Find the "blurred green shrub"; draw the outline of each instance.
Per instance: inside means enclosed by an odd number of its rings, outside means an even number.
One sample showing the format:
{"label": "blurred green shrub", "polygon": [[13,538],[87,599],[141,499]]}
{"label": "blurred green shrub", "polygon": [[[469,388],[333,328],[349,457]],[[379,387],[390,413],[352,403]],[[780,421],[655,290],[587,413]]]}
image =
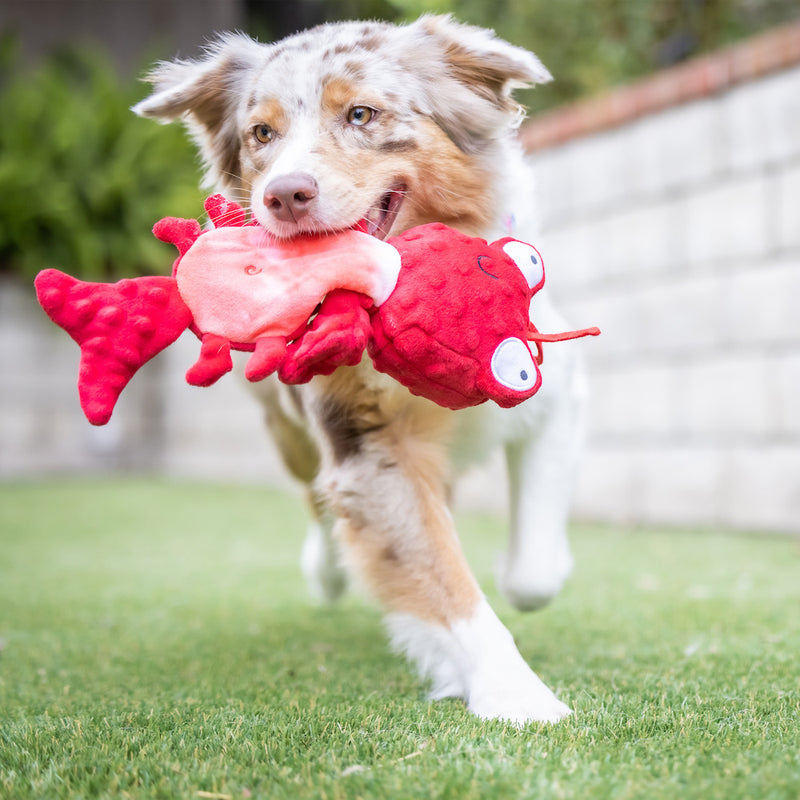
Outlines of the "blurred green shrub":
{"label": "blurred green shrub", "polygon": [[0,160],[0,271],[31,278],[42,268],[55,266],[81,278],[105,280],[133,275],[168,272],[174,257],[174,249],[156,240],[151,233],[153,223],[165,215],[195,217],[202,213],[202,196],[198,188],[199,170],[192,147],[180,126],[161,126],[133,115],[129,107],[145,94],[144,86],[120,80],[107,57],[83,49],[55,54],[34,71],[19,67],[12,42],[4,41],[0,55]]}
{"label": "blurred green shrub", "polygon": [[552,83],[519,94],[519,99],[535,112],[599,93],[615,85],[638,78],[686,58],[711,51],[764,29],[800,17],[800,3],[796,0],[491,0],[389,0],[404,19],[413,19],[421,13],[450,12],[462,21],[494,29],[505,39],[535,52],[555,77]]}

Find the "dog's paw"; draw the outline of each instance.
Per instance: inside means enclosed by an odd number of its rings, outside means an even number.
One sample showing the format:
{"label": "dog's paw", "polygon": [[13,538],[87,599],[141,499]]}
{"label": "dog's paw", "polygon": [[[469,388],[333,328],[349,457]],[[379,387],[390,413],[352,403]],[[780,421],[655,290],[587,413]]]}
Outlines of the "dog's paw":
{"label": "dog's paw", "polygon": [[542,546],[533,549],[527,556],[507,554],[500,558],[497,581],[498,587],[506,599],[517,609],[523,611],[535,610],[548,604],[558,595],[573,569],[573,560],[566,540],[560,539],[552,542],[544,542]]}
{"label": "dog's paw", "polygon": [[533,722],[555,723],[572,714],[572,710],[557,698],[551,690],[526,665],[522,664],[507,672],[495,673],[490,678],[476,675],[468,699],[468,709],[482,718],[504,720],[520,726]]}
{"label": "dog's paw", "polygon": [[306,538],[303,545],[301,557],[301,568],[312,596],[323,603],[335,603],[347,589],[347,573],[341,563],[337,546],[330,532],[319,523],[315,522],[310,524]]}

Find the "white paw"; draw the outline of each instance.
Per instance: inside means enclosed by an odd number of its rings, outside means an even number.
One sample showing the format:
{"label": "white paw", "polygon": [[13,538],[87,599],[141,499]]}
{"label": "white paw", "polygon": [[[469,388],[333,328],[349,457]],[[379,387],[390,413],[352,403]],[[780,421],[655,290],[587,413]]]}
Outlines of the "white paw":
{"label": "white paw", "polygon": [[573,569],[573,560],[568,546],[565,542],[554,547],[541,547],[527,554],[514,557],[508,554],[501,557],[498,578],[498,587],[506,599],[516,608],[523,611],[535,610],[551,602],[560,592]]}
{"label": "white paw", "polygon": [[501,670],[490,677],[476,676],[468,698],[468,709],[482,718],[506,720],[518,726],[531,722],[555,723],[572,714],[572,710],[557,698],[549,688],[524,663],[516,665],[512,671]]}
{"label": "white paw", "polygon": [[338,546],[329,531],[320,524],[315,522],[310,524],[306,538],[303,545],[301,557],[301,568],[312,596],[324,602],[333,603],[343,594],[347,586],[347,573],[340,561]]}
{"label": "white paw", "polygon": [[520,726],[530,722],[557,722],[572,713],[530,668],[517,649],[512,636],[484,600],[472,618],[454,626],[453,631],[468,656],[466,678],[466,699],[469,710],[485,719],[503,719]]}

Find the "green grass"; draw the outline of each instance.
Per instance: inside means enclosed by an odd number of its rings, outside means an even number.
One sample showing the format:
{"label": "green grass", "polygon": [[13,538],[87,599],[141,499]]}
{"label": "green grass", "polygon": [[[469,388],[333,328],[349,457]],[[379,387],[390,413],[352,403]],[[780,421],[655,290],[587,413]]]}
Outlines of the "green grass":
{"label": "green grass", "polygon": [[492,517],[466,516],[460,520],[469,557],[496,608],[516,636],[523,655],[577,712],[564,724],[517,729],[472,718],[457,701],[426,702],[424,688],[385,644],[378,612],[352,596],[336,609],[318,609],[308,601],[297,567],[304,516],[297,501],[254,489],[172,484],[141,480],[0,484],[0,798],[192,798],[216,795],[234,798],[647,798],[739,798],[797,800],[800,794],[800,544],[797,540],[700,532],[624,531],[589,526],[574,530],[575,576],[549,609],[528,616],[514,612],[494,596],[490,565],[503,540],[503,523]]}

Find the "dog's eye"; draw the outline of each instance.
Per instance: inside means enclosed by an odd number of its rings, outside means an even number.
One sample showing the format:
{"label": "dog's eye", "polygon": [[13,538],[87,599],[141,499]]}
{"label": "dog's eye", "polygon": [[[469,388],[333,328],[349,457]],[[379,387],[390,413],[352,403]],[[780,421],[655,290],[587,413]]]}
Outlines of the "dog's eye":
{"label": "dog's eye", "polygon": [[349,123],[356,126],[365,126],[373,119],[376,113],[374,109],[366,106],[355,106],[349,110],[347,117],[348,124]]}
{"label": "dog's eye", "polygon": [[274,130],[269,126],[265,124],[259,124],[253,127],[253,134],[257,141],[263,144],[266,144],[272,141],[275,135]]}

